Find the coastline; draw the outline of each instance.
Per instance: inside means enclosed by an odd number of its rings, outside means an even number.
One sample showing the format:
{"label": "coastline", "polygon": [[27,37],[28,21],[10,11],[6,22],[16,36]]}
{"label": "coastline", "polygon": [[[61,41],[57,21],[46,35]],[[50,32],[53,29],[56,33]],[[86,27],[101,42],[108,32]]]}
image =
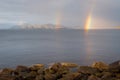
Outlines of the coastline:
{"label": "coastline", "polygon": [[74,63],[60,62],[52,64],[47,67],[46,68],[44,64],[35,64],[31,66],[27,67],[28,66],[19,65],[14,69],[8,68],[4,68],[1,70],[0,71],[0,80],[120,80],[120,60],[117,61],[116,61],[110,64],[107,64],[103,62],[95,62],[90,66],[84,66],[78,65]]}

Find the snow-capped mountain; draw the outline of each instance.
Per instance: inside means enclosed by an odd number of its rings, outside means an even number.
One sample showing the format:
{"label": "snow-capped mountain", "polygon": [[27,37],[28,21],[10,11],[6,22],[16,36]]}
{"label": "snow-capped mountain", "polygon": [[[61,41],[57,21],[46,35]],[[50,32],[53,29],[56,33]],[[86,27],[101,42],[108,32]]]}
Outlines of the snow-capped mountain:
{"label": "snow-capped mountain", "polygon": [[22,24],[20,25],[16,25],[11,28],[14,29],[51,29],[62,28],[66,28],[64,26],[60,26],[58,27],[57,25],[49,24],[42,24],[44,25],[36,24]]}

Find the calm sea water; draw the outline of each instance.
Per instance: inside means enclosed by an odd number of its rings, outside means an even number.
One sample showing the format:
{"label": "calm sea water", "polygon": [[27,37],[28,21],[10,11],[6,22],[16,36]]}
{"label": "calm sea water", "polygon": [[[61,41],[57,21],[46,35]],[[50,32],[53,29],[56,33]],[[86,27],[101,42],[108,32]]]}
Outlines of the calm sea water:
{"label": "calm sea water", "polygon": [[0,30],[0,68],[5,67],[14,67],[19,64],[24,65],[31,65],[37,63],[41,63],[48,64],[54,62],[73,62],[82,65],[88,65],[95,61],[103,61],[107,63],[118,60],[120,59],[120,30],[92,30],[86,33],[84,30],[57,30],[59,31],[53,30]]}

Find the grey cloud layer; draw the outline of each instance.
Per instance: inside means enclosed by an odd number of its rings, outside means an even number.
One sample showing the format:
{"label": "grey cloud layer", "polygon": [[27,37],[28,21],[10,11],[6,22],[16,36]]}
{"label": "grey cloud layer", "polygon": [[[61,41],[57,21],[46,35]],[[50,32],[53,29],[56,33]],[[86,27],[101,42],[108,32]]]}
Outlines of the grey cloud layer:
{"label": "grey cloud layer", "polygon": [[[74,26],[72,25],[79,26],[84,26],[86,18],[88,14],[90,9],[92,6],[94,2],[94,0],[0,0],[0,21],[2,22],[7,22],[11,21],[16,23],[20,21],[30,22],[35,23],[51,23],[55,24],[58,12],[61,16],[61,22],[63,25],[67,25]],[[108,23],[110,23],[110,25],[115,26],[120,25],[119,20],[120,22],[120,4],[119,6],[120,0],[96,0],[96,3],[95,8],[94,8],[92,13],[93,17],[98,19],[100,18],[104,20],[107,20]],[[101,26],[106,26],[106,24],[102,24]],[[5,21],[2,21],[3,20]]]}

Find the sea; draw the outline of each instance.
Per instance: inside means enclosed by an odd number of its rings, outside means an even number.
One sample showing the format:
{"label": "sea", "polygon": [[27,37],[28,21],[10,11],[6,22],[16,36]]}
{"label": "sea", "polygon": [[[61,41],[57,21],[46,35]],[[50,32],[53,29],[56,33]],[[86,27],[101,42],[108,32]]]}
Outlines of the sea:
{"label": "sea", "polygon": [[80,65],[90,65],[94,62],[98,61],[102,61],[108,64],[115,61],[120,60],[120,30],[114,29],[108,30],[110,29],[92,30],[87,31],[80,29],[61,29],[57,30],[45,29],[21,30],[22,29],[15,30],[11,29],[5,30],[0,30],[0,68],[3,68],[8,67],[13,68],[17,66],[18,65],[22,65],[29,66],[35,64],[43,64],[48,65],[52,63],[59,62],[69,62],[76,63]]}

